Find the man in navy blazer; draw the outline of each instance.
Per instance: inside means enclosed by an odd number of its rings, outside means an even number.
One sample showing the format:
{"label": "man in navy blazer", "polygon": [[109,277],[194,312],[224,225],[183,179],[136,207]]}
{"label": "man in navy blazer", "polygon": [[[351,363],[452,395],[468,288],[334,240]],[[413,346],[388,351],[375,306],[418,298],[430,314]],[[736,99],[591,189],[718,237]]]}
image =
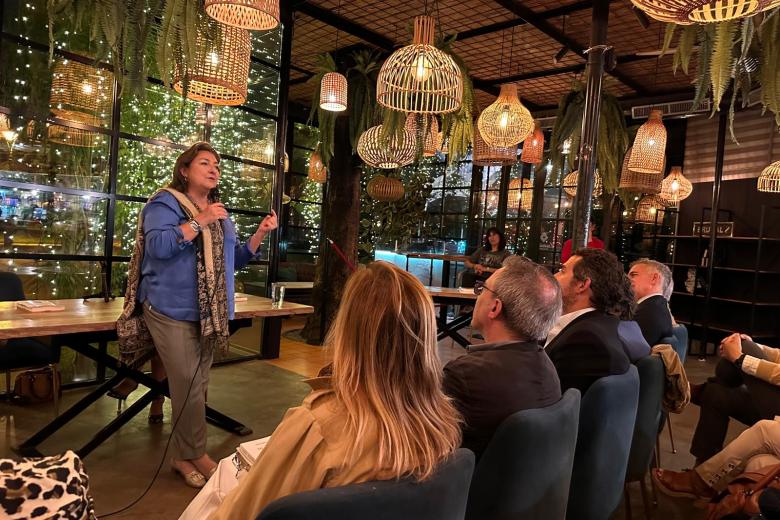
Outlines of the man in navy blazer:
{"label": "man in navy blazer", "polygon": [[637,302],[633,319],[638,323],[644,337],[651,346],[658,344],[662,338],[673,336],[673,322],[667,299],[664,295],[672,283],[671,271],[665,264],[649,259],[641,259],[632,263],[628,274]]}

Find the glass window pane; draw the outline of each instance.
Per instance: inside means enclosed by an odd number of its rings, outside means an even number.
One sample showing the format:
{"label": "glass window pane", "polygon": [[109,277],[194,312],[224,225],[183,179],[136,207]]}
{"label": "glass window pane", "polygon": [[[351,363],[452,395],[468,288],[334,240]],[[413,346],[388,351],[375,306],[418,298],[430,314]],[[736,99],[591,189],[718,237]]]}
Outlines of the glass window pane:
{"label": "glass window pane", "polygon": [[288,174],[287,178],[289,185],[289,195],[292,199],[296,199],[300,201],[311,202],[322,202],[323,185],[309,180],[308,177],[292,174]]}
{"label": "glass window pane", "polygon": [[481,205],[484,210],[484,217],[497,217],[498,209],[499,191],[488,191],[480,193]]}
{"label": "glass window pane", "polygon": [[[276,122],[232,107],[221,107],[219,111],[219,117],[215,122],[212,128],[211,143],[219,153],[226,154],[273,164],[276,133]],[[262,150],[261,156],[256,155],[257,146],[258,142],[264,144],[258,149]],[[270,145],[271,153],[266,152],[266,148]]]}
{"label": "glass window pane", "polygon": [[468,213],[469,209],[469,197],[470,191],[467,189],[456,189],[452,190],[444,190],[444,206],[443,213]]}
{"label": "glass window pane", "polygon": [[[48,46],[49,42],[47,0],[3,0],[2,5],[2,18],[4,31],[17,35]],[[57,18],[54,28],[55,47],[84,55],[94,56],[96,51],[96,45],[90,42],[90,28],[88,23],[83,23],[81,27],[77,29],[75,21],[71,16],[62,16]]]}
{"label": "glass window pane", "polygon": [[442,238],[465,239],[468,229],[468,215],[444,215],[443,221]]}
{"label": "glass window pane", "polygon": [[101,283],[99,262],[42,260],[9,259],[0,262],[0,270],[13,272],[19,276],[22,281],[25,296],[30,299],[54,299],[79,298],[89,294],[99,292]]}
{"label": "glass window pane", "polygon": [[319,129],[315,127],[305,125],[298,123],[294,123],[293,128],[293,142],[294,146],[313,150],[319,142]]}
{"label": "glass window pane", "polygon": [[302,253],[309,253],[316,254],[319,246],[320,235],[320,231],[316,229],[288,227],[286,243],[288,254],[293,253],[297,254]]}
{"label": "glass window pane", "polygon": [[235,274],[235,291],[264,297],[266,295],[267,273],[268,269],[266,265],[250,264]]}
{"label": "glass window pane", "polygon": [[158,189],[162,188],[172,180],[175,161],[180,154],[182,150],[132,140],[120,139],[118,161],[117,194],[145,197],[149,197]]}
{"label": "glass window pane", "polygon": [[289,203],[290,213],[289,226],[320,228],[320,224],[321,206],[317,204],[311,204],[293,201]]}
{"label": "glass window pane", "polygon": [[456,166],[452,166],[447,169],[447,177],[446,181],[447,187],[469,187],[470,189],[473,169],[471,162],[462,162]]}
{"label": "glass window pane", "polygon": [[[245,215],[241,215],[233,213],[230,217],[234,224],[236,229],[237,237],[239,243],[244,243],[254,234],[263,218],[262,216]],[[258,250],[261,254],[258,260],[269,260],[270,237],[266,237],[261,244]]]}
{"label": "glass window pane", "polygon": [[113,255],[118,256],[131,256],[136,240],[136,234],[139,214],[144,205],[142,202],[117,201],[115,211],[115,220],[113,242]]}
{"label": "glass window pane", "polygon": [[2,250],[6,253],[49,254],[75,254],[98,255],[103,253],[107,199],[103,199],[34,190],[23,190],[0,187],[0,234],[3,238]]}
{"label": "glass window pane", "polygon": [[223,158],[220,164],[221,172],[219,187],[221,195],[221,200],[227,207],[231,208],[266,212],[270,211],[274,171],[269,169]]}
{"label": "glass window pane", "polygon": [[308,170],[309,160],[313,151],[311,150],[299,148],[293,148],[293,151],[290,171],[296,173],[306,175],[308,174]]}
{"label": "glass window pane", "polygon": [[[121,130],[127,133],[158,140],[188,146],[204,138],[203,124],[196,124],[196,112],[199,108],[202,113],[204,105],[190,100],[185,100],[175,91],[161,85],[147,83],[145,100],[125,93],[122,97],[121,112]],[[201,119],[205,124],[205,116]]]}
{"label": "glass window pane", "polygon": [[281,62],[282,24],[273,29],[265,31],[250,31],[252,42],[252,55],[257,57],[269,63],[279,66]]}
{"label": "glass window pane", "polygon": [[439,190],[433,190],[430,195],[427,201],[425,211],[429,213],[440,213],[442,209],[443,195],[443,191]]}
{"label": "glass window pane", "polygon": [[277,115],[278,105],[279,77],[279,72],[269,67],[256,63],[252,63],[249,76],[247,100],[244,105],[272,115]]}

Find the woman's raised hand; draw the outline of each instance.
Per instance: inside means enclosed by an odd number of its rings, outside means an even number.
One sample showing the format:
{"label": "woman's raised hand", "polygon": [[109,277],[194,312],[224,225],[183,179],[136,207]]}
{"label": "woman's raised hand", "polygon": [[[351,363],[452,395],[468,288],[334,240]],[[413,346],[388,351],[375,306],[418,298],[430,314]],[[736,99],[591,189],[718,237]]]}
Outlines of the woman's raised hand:
{"label": "woman's raised hand", "polygon": [[202,227],[207,226],[216,221],[226,219],[228,215],[223,203],[217,203],[210,204],[194,218]]}

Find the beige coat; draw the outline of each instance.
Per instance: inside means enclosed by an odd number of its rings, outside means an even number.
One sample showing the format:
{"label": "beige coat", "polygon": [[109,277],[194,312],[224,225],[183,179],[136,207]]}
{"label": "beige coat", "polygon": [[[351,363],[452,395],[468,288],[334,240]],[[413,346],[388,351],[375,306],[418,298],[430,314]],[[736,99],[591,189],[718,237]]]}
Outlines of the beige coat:
{"label": "beige coat", "polygon": [[670,344],[660,344],[652,347],[651,355],[659,356],[663,363],[665,371],[665,377],[664,394],[662,404],[664,410],[668,412],[681,413],[690,400],[690,387],[684,367],[676,352]]}
{"label": "beige coat", "polygon": [[770,347],[763,345],[758,345],[763,351],[766,359],[760,359],[750,356],[746,356],[743,362],[742,368],[744,372],[754,376],[776,386],[780,386],[780,349]]}
{"label": "beige coat", "polygon": [[240,482],[237,488],[228,494],[217,511],[211,516],[211,520],[253,520],[267,504],[283,496],[310,490],[392,478],[390,472],[376,469],[378,458],[378,437],[375,429],[369,429],[360,440],[355,460],[344,465],[346,452],[357,441],[345,434],[347,421],[346,411],[336,400],[334,391],[329,387],[329,378],[318,378],[308,381],[313,389],[300,406],[289,410],[247,475]]}

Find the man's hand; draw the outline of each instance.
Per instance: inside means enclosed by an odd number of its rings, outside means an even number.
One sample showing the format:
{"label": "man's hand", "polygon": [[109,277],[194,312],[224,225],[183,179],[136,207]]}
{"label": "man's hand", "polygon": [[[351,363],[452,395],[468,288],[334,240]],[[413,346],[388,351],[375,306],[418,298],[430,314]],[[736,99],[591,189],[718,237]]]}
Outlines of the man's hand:
{"label": "man's hand", "polygon": [[742,355],[741,339],[740,334],[736,333],[724,338],[720,345],[720,355],[725,359],[733,363]]}

